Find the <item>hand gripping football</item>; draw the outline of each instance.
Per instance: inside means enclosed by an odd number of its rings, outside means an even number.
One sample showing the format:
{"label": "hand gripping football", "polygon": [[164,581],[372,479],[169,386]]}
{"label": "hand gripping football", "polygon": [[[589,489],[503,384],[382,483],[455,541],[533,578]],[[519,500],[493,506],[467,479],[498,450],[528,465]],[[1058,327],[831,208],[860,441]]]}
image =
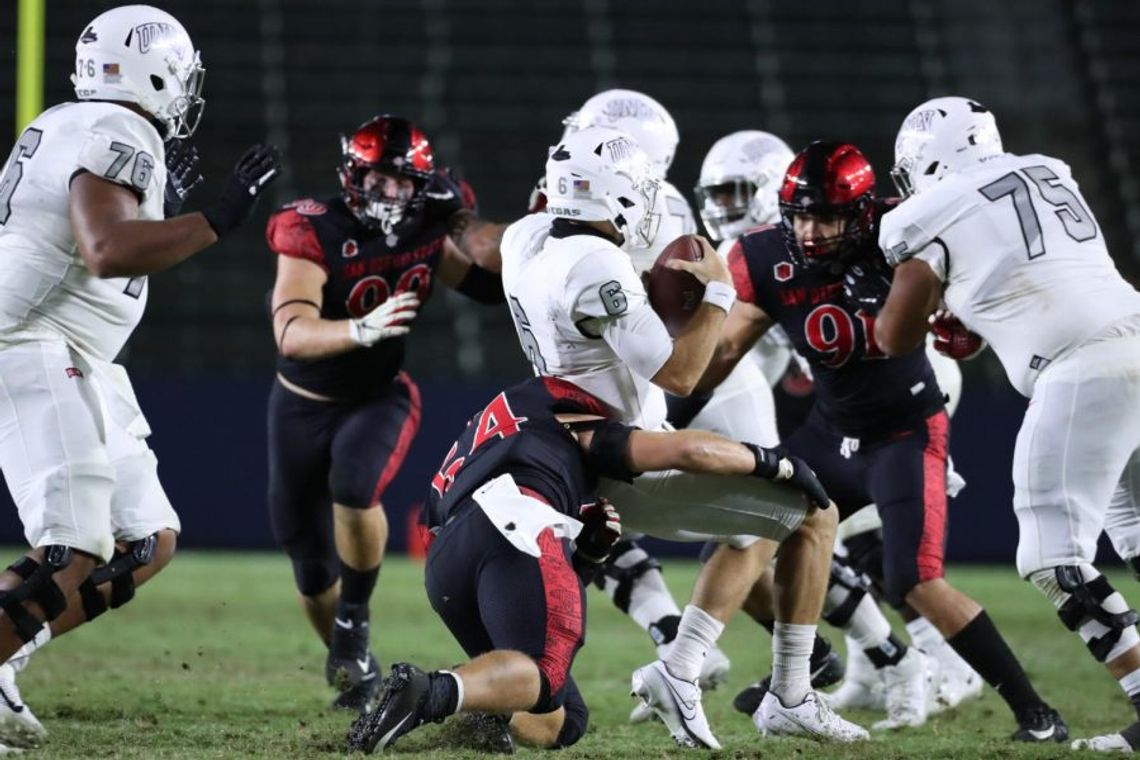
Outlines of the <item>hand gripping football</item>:
{"label": "hand gripping football", "polygon": [[939,352],[956,360],[961,361],[972,359],[984,350],[987,344],[983,338],[970,330],[950,312],[941,309],[930,318],[930,328],[935,337],[933,347]]}
{"label": "hand gripping football", "polygon": [[667,245],[660,254],[646,276],[646,287],[650,304],[665,324],[671,335],[677,337],[700,306],[705,293],[705,286],[694,276],[687,272],[668,268],[665,263],[671,259],[698,261],[703,258],[702,249],[695,235],[682,235]]}

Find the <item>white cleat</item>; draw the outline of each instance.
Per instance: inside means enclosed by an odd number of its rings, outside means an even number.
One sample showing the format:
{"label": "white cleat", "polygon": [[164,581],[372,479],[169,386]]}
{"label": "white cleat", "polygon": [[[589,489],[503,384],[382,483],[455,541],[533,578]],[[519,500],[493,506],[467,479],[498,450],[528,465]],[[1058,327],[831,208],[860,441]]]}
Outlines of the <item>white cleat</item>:
{"label": "white cleat", "polygon": [[631,710],[628,721],[632,724],[638,724],[658,719],[653,709],[646,703],[642,701],[638,701],[634,708]]}
{"label": "white cleat", "polygon": [[712,733],[704,713],[701,701],[701,691],[697,681],[690,682],[673,676],[662,661],[658,660],[634,671],[631,680],[631,695],[639,697],[666,725],[677,744],[684,747],[718,749],[722,747]]}
{"label": "white cleat", "polygon": [[802,736],[824,741],[853,742],[869,739],[869,734],[865,729],[839,716],[813,691],[809,691],[801,703],[788,708],[773,692],[769,691],[752,717],[757,729],[765,736]]}
{"label": "white cleat", "polygon": [[941,667],[941,676],[934,695],[937,702],[942,709],[953,709],[963,702],[981,697],[985,685],[983,680],[948,644],[938,650],[932,659],[937,658]]}
{"label": "white cleat", "polygon": [[714,690],[727,681],[728,674],[731,668],[731,661],[719,647],[714,646],[709,649],[702,665],[698,681],[702,691],[709,691]]}
{"label": "white cleat", "polygon": [[848,654],[845,677],[835,691],[821,695],[832,708],[840,710],[853,709],[884,710],[886,706],[885,695],[881,672],[877,670],[864,652],[848,637],[847,642],[847,650]]}
{"label": "white cleat", "polygon": [[15,679],[15,672],[10,664],[0,664],[0,741],[10,750],[14,748],[35,748],[42,745],[47,736],[47,731],[22,700]]}
{"label": "white cleat", "polygon": [[1103,752],[1118,752],[1131,754],[1134,750],[1125,738],[1119,733],[1091,737],[1086,739],[1077,739],[1071,743],[1071,749],[1076,750],[1087,750]]}
{"label": "white cleat", "polygon": [[876,730],[890,730],[906,727],[920,726],[926,722],[927,714],[927,697],[928,676],[926,662],[927,658],[918,650],[911,647],[897,665],[882,668],[882,677],[885,694],[887,718],[874,723],[872,728]]}

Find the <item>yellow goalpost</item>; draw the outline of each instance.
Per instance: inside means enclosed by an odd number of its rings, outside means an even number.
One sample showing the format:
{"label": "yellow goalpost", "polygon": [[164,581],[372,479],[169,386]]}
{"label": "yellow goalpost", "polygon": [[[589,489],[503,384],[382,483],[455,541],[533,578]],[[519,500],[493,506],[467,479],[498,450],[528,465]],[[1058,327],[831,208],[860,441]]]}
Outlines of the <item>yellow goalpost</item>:
{"label": "yellow goalpost", "polygon": [[18,0],[16,109],[16,135],[42,111],[43,96],[44,40],[44,24],[46,0]]}

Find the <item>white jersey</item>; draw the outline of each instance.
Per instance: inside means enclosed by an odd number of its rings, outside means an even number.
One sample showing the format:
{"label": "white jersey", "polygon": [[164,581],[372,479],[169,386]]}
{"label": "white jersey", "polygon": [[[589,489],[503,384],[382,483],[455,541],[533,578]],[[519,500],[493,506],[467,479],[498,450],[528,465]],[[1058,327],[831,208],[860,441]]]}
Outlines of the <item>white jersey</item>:
{"label": "white jersey", "polygon": [[664,422],[666,412],[663,391],[649,381],[672,355],[672,341],[659,317],[654,313],[628,254],[598,235],[580,234],[558,239],[550,234],[554,216],[542,212],[524,217],[506,230],[501,244],[503,285],[522,348],[538,374],[565,378],[622,412],[624,422],[654,430]]}
{"label": "white jersey", "polygon": [[166,178],[164,148],[158,131],[146,118],[111,102],[62,103],[41,114],[24,131],[3,169],[0,197],[0,344],[61,337],[70,345],[88,355],[110,362],[118,353],[143,315],[147,295],[146,278],[97,278],[90,273],[78,253],[69,218],[69,184],[74,175],[83,170],[134,189],[140,198],[139,219],[163,219],[163,194]]}
{"label": "white jersey", "polygon": [[629,255],[637,272],[649,271],[661,252],[672,242],[682,235],[697,233],[697,224],[691,208],[682,194],[670,182],[662,181],[656,197],[653,212],[659,215],[661,221],[652,246],[644,249],[634,249]]}
{"label": "white jersey", "polygon": [[893,259],[913,256],[927,262],[945,285],[945,304],[969,329],[983,336],[995,350],[1016,390],[1029,397],[1040,371],[1112,323],[1140,312],[1140,295],[1118,273],[1106,249],[1102,233],[1064,162],[1042,155],[1021,156],[1006,154],[946,177],[922,194],[909,198],[881,219],[880,246]]}

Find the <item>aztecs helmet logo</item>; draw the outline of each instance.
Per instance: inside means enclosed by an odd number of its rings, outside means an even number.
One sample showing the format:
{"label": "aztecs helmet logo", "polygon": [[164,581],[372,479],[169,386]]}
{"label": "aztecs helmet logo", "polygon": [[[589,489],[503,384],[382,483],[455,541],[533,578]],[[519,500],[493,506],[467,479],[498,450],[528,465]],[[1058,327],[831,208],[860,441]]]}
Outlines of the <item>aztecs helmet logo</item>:
{"label": "aztecs helmet logo", "polygon": [[786,282],[792,279],[794,272],[794,268],[790,262],[779,262],[774,265],[774,270],[773,275],[775,280],[779,282]]}
{"label": "aztecs helmet logo", "polygon": [[351,258],[357,256],[359,252],[359,248],[357,242],[352,239],[346,239],[342,246],[342,258]]}

